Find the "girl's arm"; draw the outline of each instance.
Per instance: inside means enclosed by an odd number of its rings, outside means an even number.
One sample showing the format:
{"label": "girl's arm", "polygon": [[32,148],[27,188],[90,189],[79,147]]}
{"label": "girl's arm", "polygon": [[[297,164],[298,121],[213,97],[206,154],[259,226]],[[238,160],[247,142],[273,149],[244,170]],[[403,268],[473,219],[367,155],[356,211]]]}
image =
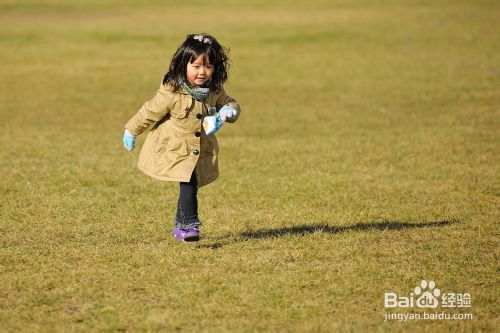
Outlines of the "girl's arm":
{"label": "girl's arm", "polygon": [[125,127],[132,135],[136,136],[142,133],[152,124],[162,119],[170,112],[172,105],[172,92],[169,90],[162,84],[153,98],[145,103],[133,117],[126,123]]}
{"label": "girl's arm", "polygon": [[217,111],[225,105],[228,105],[234,108],[237,112],[238,113],[234,116],[226,119],[226,122],[233,123],[237,120],[241,112],[241,109],[239,105],[235,99],[227,95],[223,87],[222,86],[217,99],[216,105]]}

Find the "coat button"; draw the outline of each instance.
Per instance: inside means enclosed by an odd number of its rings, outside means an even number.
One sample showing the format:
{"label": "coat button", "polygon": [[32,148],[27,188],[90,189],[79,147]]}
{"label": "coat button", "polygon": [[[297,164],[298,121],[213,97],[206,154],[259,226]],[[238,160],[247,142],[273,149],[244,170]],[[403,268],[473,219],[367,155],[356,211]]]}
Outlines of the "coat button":
{"label": "coat button", "polygon": [[198,113],[196,116],[197,119],[201,119],[203,117],[201,113]]}
{"label": "coat button", "polygon": [[199,150],[198,149],[194,149],[193,151],[193,155],[199,155]]}
{"label": "coat button", "polygon": [[198,130],[196,133],[195,131],[195,136],[198,137],[200,137],[201,134]]}

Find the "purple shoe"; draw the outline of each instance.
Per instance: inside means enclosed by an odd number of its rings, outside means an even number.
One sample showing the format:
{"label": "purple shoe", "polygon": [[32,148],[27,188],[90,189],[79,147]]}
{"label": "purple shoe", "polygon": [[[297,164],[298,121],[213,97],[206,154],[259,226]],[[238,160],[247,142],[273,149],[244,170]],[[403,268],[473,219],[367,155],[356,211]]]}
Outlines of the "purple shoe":
{"label": "purple shoe", "polygon": [[180,229],[175,227],[173,229],[173,234],[174,238],[180,241],[189,242],[199,241],[200,239],[200,234],[199,229],[195,228],[184,229]]}

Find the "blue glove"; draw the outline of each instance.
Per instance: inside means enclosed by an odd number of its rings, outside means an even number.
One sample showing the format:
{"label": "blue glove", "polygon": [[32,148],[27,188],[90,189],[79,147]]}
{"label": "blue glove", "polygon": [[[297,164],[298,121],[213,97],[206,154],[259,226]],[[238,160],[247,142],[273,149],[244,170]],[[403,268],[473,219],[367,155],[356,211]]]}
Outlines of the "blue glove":
{"label": "blue glove", "polygon": [[128,130],[129,129],[125,129],[124,135],[123,138],[123,143],[126,150],[131,151],[135,148],[135,136],[132,135]]}
{"label": "blue glove", "polygon": [[223,123],[224,122],[229,118],[232,118],[236,116],[237,114],[237,110],[231,106],[229,105],[224,105],[219,111],[218,113]]}
{"label": "blue glove", "polygon": [[219,130],[222,126],[224,121],[221,120],[220,114],[216,114],[213,116],[208,116],[204,117],[203,122],[202,124],[205,131],[206,135],[210,135],[213,134]]}

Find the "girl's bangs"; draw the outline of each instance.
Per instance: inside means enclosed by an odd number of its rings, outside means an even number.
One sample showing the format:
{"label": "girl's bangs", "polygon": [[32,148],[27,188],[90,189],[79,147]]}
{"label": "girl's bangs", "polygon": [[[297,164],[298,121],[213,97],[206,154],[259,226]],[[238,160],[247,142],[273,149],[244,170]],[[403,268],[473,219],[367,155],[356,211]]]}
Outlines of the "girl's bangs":
{"label": "girl's bangs", "polygon": [[196,50],[189,48],[188,47],[185,51],[185,59],[186,59],[188,63],[192,63],[195,61],[199,54],[196,51]]}
{"label": "girl's bangs", "polygon": [[217,59],[215,50],[210,47],[206,49],[195,50],[197,49],[191,49],[191,48],[186,50],[187,52],[186,57],[189,63],[193,63],[196,59],[199,56],[203,54],[204,56],[204,61],[208,61],[210,64],[214,65]]}

